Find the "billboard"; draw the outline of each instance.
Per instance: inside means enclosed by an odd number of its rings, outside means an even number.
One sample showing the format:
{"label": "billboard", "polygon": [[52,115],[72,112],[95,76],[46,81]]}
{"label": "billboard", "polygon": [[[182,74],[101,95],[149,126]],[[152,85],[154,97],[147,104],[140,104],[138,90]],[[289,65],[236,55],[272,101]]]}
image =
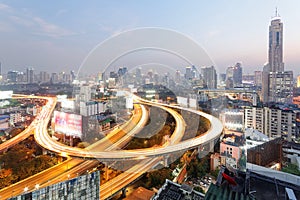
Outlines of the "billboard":
{"label": "billboard", "polygon": [[82,116],[80,115],[62,112],[56,111],[54,111],[54,115],[55,131],[58,132],[63,133],[67,135],[79,137],[81,138],[82,136]]}
{"label": "billboard", "polygon": [[0,91],[0,99],[11,99],[13,94],[13,91]]}
{"label": "billboard", "polygon": [[64,109],[74,110],[75,106],[75,102],[73,100],[65,99],[63,100],[61,100],[61,107]]}
{"label": "billboard", "polygon": [[180,106],[185,107],[189,106],[188,105],[188,99],[184,97],[177,96],[177,102]]}
{"label": "billboard", "polygon": [[5,130],[9,128],[9,122],[10,116],[8,115],[0,115],[0,130]]}
{"label": "billboard", "polygon": [[197,99],[194,99],[190,98],[189,101],[189,107],[192,108],[196,109],[197,107]]}

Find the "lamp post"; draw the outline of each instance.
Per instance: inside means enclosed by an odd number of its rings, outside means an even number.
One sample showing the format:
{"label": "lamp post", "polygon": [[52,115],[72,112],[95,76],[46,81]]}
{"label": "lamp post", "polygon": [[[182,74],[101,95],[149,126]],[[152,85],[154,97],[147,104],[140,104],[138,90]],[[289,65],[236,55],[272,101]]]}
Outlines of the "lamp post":
{"label": "lamp post", "polygon": [[25,194],[27,191],[28,193],[29,188],[26,186],[24,189]]}

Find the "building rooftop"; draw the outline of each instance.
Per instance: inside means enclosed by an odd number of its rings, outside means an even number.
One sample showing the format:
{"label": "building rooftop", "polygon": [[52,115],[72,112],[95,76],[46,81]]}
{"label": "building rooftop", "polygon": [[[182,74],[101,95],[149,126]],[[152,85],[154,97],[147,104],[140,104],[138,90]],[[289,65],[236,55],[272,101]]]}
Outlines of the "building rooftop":
{"label": "building rooftop", "polygon": [[283,148],[291,148],[297,150],[299,150],[300,152],[300,144],[298,143],[285,141],[283,143]]}
{"label": "building rooftop", "polygon": [[262,141],[266,142],[270,140],[269,139],[268,136],[267,136],[259,131],[255,129],[249,128],[245,130],[245,137],[248,138],[248,136],[251,140],[258,141]]}
{"label": "building rooftop", "polygon": [[130,195],[123,199],[126,200],[148,200],[152,198],[155,193],[156,192],[154,192],[142,187],[138,187],[137,189],[133,191]]}
{"label": "building rooftop", "polygon": [[242,133],[231,131],[225,131],[228,133],[224,134],[223,140],[222,138],[222,143],[234,146],[241,146],[245,145],[245,139],[242,135]]}
{"label": "building rooftop", "polygon": [[184,184],[182,185],[175,183],[167,179],[164,185],[160,188],[158,192],[152,199],[153,200],[203,200],[204,198],[204,194],[201,193],[194,190],[189,186]]}
{"label": "building rooftop", "polygon": [[205,200],[227,200],[231,199],[240,200],[244,199],[245,200],[251,199],[249,196],[245,195],[242,193],[236,192],[232,190],[230,190],[227,186],[223,186],[219,187],[214,184],[211,184],[208,190],[205,195]]}
{"label": "building rooftop", "polygon": [[299,179],[299,177],[285,173],[254,165],[248,164],[247,162],[247,172],[235,171],[230,171],[223,166],[220,170],[218,178],[216,184],[211,184],[205,196],[205,200],[230,199],[235,199],[233,200],[242,199],[253,199],[262,200],[269,199],[284,200],[288,199],[287,196],[292,197],[297,197],[293,199],[300,199],[300,182],[294,179]]}

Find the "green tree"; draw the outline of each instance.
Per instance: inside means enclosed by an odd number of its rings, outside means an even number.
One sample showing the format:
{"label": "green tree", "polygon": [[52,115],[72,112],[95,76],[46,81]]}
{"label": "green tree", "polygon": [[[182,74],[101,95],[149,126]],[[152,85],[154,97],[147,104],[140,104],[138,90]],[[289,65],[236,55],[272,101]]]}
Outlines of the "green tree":
{"label": "green tree", "polygon": [[288,173],[293,174],[299,176],[300,176],[300,172],[297,165],[291,163],[289,164],[288,165],[288,166],[283,168],[282,171]]}

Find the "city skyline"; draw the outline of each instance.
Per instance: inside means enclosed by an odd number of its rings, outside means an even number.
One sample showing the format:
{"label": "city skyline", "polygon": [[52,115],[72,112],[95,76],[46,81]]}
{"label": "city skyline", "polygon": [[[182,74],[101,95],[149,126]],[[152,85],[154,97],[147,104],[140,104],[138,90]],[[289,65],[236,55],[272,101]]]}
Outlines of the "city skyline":
{"label": "city skyline", "polygon": [[[226,68],[233,65],[237,62],[241,62],[245,70],[245,74],[252,73],[256,70],[261,70],[268,59],[268,27],[272,17],[275,16],[275,8],[278,7],[278,11],[284,24],[284,35],[283,58],[286,70],[293,70],[297,76],[300,72],[297,67],[300,63],[299,59],[297,59],[299,40],[297,36],[300,31],[297,26],[300,16],[297,12],[296,8],[299,2],[290,0],[288,4],[281,1],[271,1],[259,2],[260,10],[256,9],[258,2],[238,2],[234,1],[217,3],[219,4],[195,2],[188,4],[181,4],[177,1],[173,2],[166,1],[159,4],[149,3],[137,4],[133,1],[129,2],[99,2],[93,1],[87,5],[76,0],[72,5],[65,3],[54,4],[32,1],[24,3],[19,1],[0,1],[0,21],[1,27],[0,32],[3,45],[0,49],[1,55],[2,71],[6,72],[11,69],[22,70],[30,66],[39,71],[52,71],[58,68],[62,71],[77,70],[88,53],[98,44],[104,40],[123,31],[143,27],[158,27],[175,30],[194,39],[208,54],[214,62],[216,66],[217,73],[225,72]],[[135,65],[128,61],[124,66]]]}

